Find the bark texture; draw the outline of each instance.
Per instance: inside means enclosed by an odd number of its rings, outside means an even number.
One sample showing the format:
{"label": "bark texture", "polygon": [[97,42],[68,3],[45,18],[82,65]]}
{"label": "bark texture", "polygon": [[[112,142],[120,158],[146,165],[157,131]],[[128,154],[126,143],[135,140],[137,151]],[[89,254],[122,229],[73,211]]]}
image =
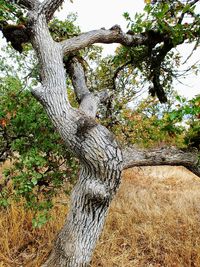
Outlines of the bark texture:
{"label": "bark texture", "polygon": [[175,148],[177,147],[166,147],[154,149],[140,149],[136,147],[130,147],[125,149],[123,153],[124,157],[123,169],[125,169],[137,166],[155,166],[164,165],[179,166],[183,166],[190,170],[192,172],[199,177],[200,177],[200,176],[199,153],[197,149],[184,149],[186,150]]}
{"label": "bark texture", "polygon": [[[96,97],[90,94],[85,83],[84,78],[83,71],[80,65],[75,59],[70,62],[70,67],[68,71],[72,78],[76,94],[80,101],[80,109],[75,109],[71,107],[67,97],[66,88],[66,78],[63,63],[63,49],[61,45],[53,41],[49,33],[47,26],[46,17],[48,13],[48,0],[43,8],[40,15],[31,14],[29,22],[32,31],[31,42],[36,51],[41,66],[42,86],[33,91],[34,96],[41,102],[69,149],[71,149],[81,162],[81,170],[79,179],[72,193],[71,205],[71,209],[65,224],[58,236],[51,254],[48,260],[43,266],[63,266],[71,267],[88,266],[97,240],[101,232],[109,205],[119,185],[121,176],[122,164],[122,153],[113,135],[104,127],[95,122],[94,116],[96,115],[97,103]],[[87,101],[84,100],[87,95]],[[53,3],[51,2],[50,9]]]}

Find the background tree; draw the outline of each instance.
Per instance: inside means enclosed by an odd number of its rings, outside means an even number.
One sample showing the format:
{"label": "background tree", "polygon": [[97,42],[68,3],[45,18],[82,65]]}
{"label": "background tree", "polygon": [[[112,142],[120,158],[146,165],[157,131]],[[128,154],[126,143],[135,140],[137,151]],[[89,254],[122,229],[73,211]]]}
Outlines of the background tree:
{"label": "background tree", "polygon": [[[195,14],[194,8],[197,1],[190,1],[184,4],[178,1],[176,5],[162,3],[154,6],[146,5],[146,17],[137,14],[134,22],[126,12],[125,17],[129,23],[130,29],[127,33],[122,32],[119,26],[115,25],[110,30],[102,29],[84,33],[77,32],[71,36],[67,27],[64,32],[57,31],[62,25],[58,21],[53,24],[49,22],[63,1],[46,0],[41,3],[37,1],[22,0],[11,2],[2,2],[3,8],[1,27],[3,33],[12,46],[20,52],[25,43],[31,43],[36,54],[39,67],[38,79],[40,83],[39,87],[31,86],[31,91],[35,98],[42,104],[53,124],[59,133],[62,141],[74,154],[79,159],[81,167],[79,179],[72,193],[71,210],[64,226],[58,236],[51,254],[44,266],[88,266],[97,239],[101,232],[108,208],[120,182],[122,168],[132,165],[170,164],[185,165],[199,175],[196,155],[176,150],[154,150],[151,155],[142,150],[134,151],[135,157],[126,159],[124,164],[121,150],[114,137],[109,130],[100,124],[95,119],[99,105],[107,100],[107,106],[104,114],[112,120],[113,104],[112,97],[107,90],[101,90],[101,81],[98,88],[88,89],[85,72],[85,63],[83,56],[87,57],[89,51],[81,50],[95,43],[118,43],[122,45],[119,49],[117,56],[113,59],[111,78],[105,84],[118,93],[118,100],[114,101],[116,105],[114,110],[118,112],[124,106],[119,106],[121,96],[127,97],[127,91],[123,84],[124,79],[119,76],[121,71],[130,71],[132,80],[134,76],[130,70],[135,70],[143,74],[144,80],[149,81],[149,90],[152,96],[157,96],[160,102],[167,102],[167,92],[173,76],[170,63],[175,60],[174,54],[170,52],[173,48],[187,40],[191,42],[196,40],[199,36],[199,15]],[[40,153],[33,147],[32,151],[25,161],[24,177],[20,177],[20,183],[23,179],[27,185],[27,192],[30,192],[34,184],[47,183],[49,179],[44,177],[44,167],[48,169],[51,165],[50,159],[54,157],[53,146],[49,143]],[[9,114],[9,109],[2,114],[1,127],[4,139],[15,138],[12,132],[7,135],[6,126],[11,118],[15,118],[16,114]],[[67,91],[66,74],[71,80],[78,103],[72,107]],[[185,25],[184,20],[185,13],[193,17],[192,23]],[[4,20],[8,15],[18,24],[12,25],[6,24]],[[37,174],[32,176],[31,182],[29,170],[32,166],[37,170]],[[32,137],[26,128],[24,139]],[[35,135],[33,140],[41,141]],[[14,89],[20,82],[15,81]],[[92,86],[94,80],[91,77],[90,81]],[[43,169],[38,177],[39,168]],[[36,124],[40,117],[35,117]],[[23,27],[20,26],[23,17]],[[15,148],[21,145],[15,143]],[[104,115],[98,114],[99,119]],[[93,90],[98,89],[95,95]],[[31,123],[35,122],[28,117]],[[43,156],[48,155],[45,161]],[[110,128],[114,123],[108,124]],[[24,149],[24,143],[20,148]],[[34,157],[34,164],[31,163]],[[159,156],[155,157],[156,152]]]}

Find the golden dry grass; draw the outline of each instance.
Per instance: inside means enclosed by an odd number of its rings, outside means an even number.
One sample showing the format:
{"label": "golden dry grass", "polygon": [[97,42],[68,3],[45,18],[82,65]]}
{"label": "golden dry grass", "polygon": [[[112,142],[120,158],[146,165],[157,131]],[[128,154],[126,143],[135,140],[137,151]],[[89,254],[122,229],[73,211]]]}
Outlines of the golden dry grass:
{"label": "golden dry grass", "polygon": [[7,209],[0,212],[0,267],[9,267],[26,266],[39,267],[44,260],[44,259],[48,254],[52,246],[52,242],[56,235],[59,230],[63,224],[64,219],[67,209],[63,204],[56,205],[52,212],[52,217],[56,220],[51,220],[46,226],[40,229],[36,229],[32,227],[32,223],[33,215],[30,210],[28,211],[24,208],[24,204],[22,201],[19,203],[12,203],[10,208]]}
{"label": "golden dry grass", "polygon": [[93,261],[93,267],[107,266],[118,267],[174,266],[179,267],[200,266],[200,182],[197,177],[184,170],[184,168],[160,167],[152,168],[148,167],[139,169],[129,169],[124,174],[124,179],[118,195],[113,204],[101,239],[96,249]]}
{"label": "golden dry grass", "polygon": [[[147,167],[145,168],[135,168],[127,170],[124,174],[123,181],[119,191],[113,203],[102,235],[95,251],[92,263],[92,267],[182,267],[200,267],[200,180],[182,167]],[[10,208],[6,210],[0,211],[0,267],[13,267],[17,266],[30,267],[39,267],[51,248],[52,242],[63,223],[67,207],[58,202],[52,212],[52,216],[57,219],[50,221],[43,229],[33,229],[31,225],[32,216],[31,212],[25,210],[22,202],[17,205],[13,203]],[[59,202],[59,198],[54,201]]]}

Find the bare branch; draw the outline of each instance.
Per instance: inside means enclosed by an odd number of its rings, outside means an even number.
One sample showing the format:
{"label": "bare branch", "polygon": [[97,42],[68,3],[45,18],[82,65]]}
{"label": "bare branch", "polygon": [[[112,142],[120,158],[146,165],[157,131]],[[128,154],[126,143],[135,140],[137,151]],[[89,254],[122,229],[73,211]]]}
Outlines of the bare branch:
{"label": "bare branch", "polygon": [[190,150],[182,150],[174,147],[170,148],[161,148],[149,150],[141,149],[135,148],[137,147],[134,147],[130,148],[126,148],[124,152],[124,169],[137,166],[155,166],[164,165],[179,166],[183,166],[185,167],[200,177],[200,167],[198,163],[198,152],[196,149]]}
{"label": "bare branch", "polygon": [[87,87],[85,74],[83,65],[81,63],[79,58],[75,56],[68,60],[68,61],[66,65],[65,64],[68,73],[70,76],[74,89],[77,99],[80,103],[80,109],[84,111],[88,116],[92,117],[96,117],[96,114],[99,102],[100,102],[99,98],[89,91],[88,87]]}
{"label": "bare branch", "polygon": [[148,37],[142,34],[137,34],[133,35],[127,34],[123,32],[122,31],[118,25],[115,26],[108,30],[103,29],[95,30],[85,33],[82,34],[76,37],[61,42],[63,49],[64,54],[69,54],[69,53],[77,51],[95,43],[120,43],[127,46],[136,46],[140,45],[147,44],[148,40]]}
{"label": "bare branch", "polygon": [[163,103],[167,102],[167,98],[163,88],[160,81],[161,69],[161,65],[165,58],[168,52],[174,47],[172,41],[170,40],[166,40],[168,41],[165,41],[162,47],[157,49],[154,51],[153,51],[150,59],[151,61],[150,69],[151,71],[150,78],[151,82],[152,80],[153,86],[150,90],[150,94],[153,96],[157,95],[158,98],[161,103]]}
{"label": "bare branch", "polygon": [[81,102],[85,95],[90,93],[88,87],[87,89],[86,80],[84,69],[82,65],[77,56],[73,56],[73,57],[66,61],[64,61],[66,69],[71,78],[72,82],[75,92],[78,102]]}
{"label": "bare branch", "polygon": [[64,1],[65,0],[46,0],[42,2],[41,7],[40,13],[45,14],[47,21],[50,21],[53,15],[57,9],[61,6]]}
{"label": "bare branch", "polygon": [[97,112],[98,106],[100,103],[104,103],[110,98],[113,93],[111,90],[105,89],[95,94],[91,93],[87,86],[86,82],[85,71],[83,66],[82,59],[77,56],[73,56],[66,62],[64,62],[65,64],[66,69],[72,81],[72,82],[77,99],[80,104],[80,109],[84,111],[88,116],[95,118]]}
{"label": "bare branch", "polygon": [[101,103],[106,103],[106,101],[112,97],[114,93],[113,94],[113,90],[109,89],[104,89],[99,92],[94,94],[99,98],[99,99]]}
{"label": "bare branch", "polygon": [[115,91],[116,88],[115,80],[116,80],[118,76],[118,75],[124,68],[130,64],[133,64],[133,60],[132,59],[126,62],[122,65],[120,66],[116,69],[112,79],[113,79],[113,85]]}
{"label": "bare branch", "polygon": [[[188,13],[188,11],[184,12],[182,12],[180,17],[178,21],[178,24],[181,24],[183,20],[186,13]],[[196,4],[199,0],[194,0],[192,1],[187,3],[187,5],[191,5],[189,6],[191,7]]]}
{"label": "bare branch", "polygon": [[198,38],[197,39],[195,43],[194,47],[191,52],[188,56],[184,61],[182,64],[184,64],[190,59],[194,52],[198,47],[200,43],[200,37]]}

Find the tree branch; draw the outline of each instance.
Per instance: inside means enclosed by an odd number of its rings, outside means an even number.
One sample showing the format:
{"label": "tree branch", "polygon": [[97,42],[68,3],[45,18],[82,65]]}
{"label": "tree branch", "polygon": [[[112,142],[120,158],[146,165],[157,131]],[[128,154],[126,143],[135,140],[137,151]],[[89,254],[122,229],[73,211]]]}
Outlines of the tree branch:
{"label": "tree branch", "polygon": [[65,65],[68,73],[72,81],[72,82],[77,99],[80,104],[80,109],[84,111],[88,116],[95,118],[98,106],[100,99],[92,93],[89,90],[86,83],[86,79],[83,65],[80,61],[79,57],[75,56],[73,56],[73,57],[69,59]]}
{"label": "tree branch", "polygon": [[[188,11],[184,11],[186,12],[182,12],[180,17],[178,21],[178,24],[181,24],[183,20],[186,13],[188,13]],[[194,0],[192,1],[187,3],[187,5],[191,5],[189,6],[191,7],[196,4],[199,0]]]}
{"label": "tree branch", "polygon": [[40,13],[45,14],[47,21],[50,21],[53,15],[57,9],[61,6],[64,1],[65,0],[46,0],[42,2],[41,6]]}
{"label": "tree branch", "polygon": [[110,90],[106,89],[96,93],[91,93],[87,86],[86,82],[85,71],[83,65],[82,59],[78,56],[72,56],[72,57],[68,59],[65,63],[65,67],[72,81],[72,82],[76,96],[77,99],[80,104],[80,109],[84,111],[88,116],[95,118],[96,116],[97,110],[100,103],[104,103],[110,98],[112,93]]}
{"label": "tree branch", "polygon": [[64,59],[65,66],[68,73],[70,75],[77,99],[79,103],[81,102],[85,95],[90,93],[88,88],[86,84],[86,79],[85,75],[84,68],[78,56],[73,56],[68,58],[66,62]]}
{"label": "tree branch", "polygon": [[132,59],[128,61],[124,63],[124,64],[120,66],[116,69],[112,78],[113,82],[113,90],[117,89],[116,88],[115,80],[117,79],[118,75],[124,68],[130,64],[133,64],[133,60]]}
{"label": "tree branch", "polygon": [[151,149],[139,149],[135,147],[131,147],[133,148],[126,148],[124,151],[124,164],[123,168],[126,169],[131,167],[142,166],[170,165],[173,166],[184,166],[195,174],[200,177],[200,168],[198,156],[198,152],[196,149],[190,150],[182,150],[174,147],[170,148],[165,148]]}
{"label": "tree branch", "polygon": [[64,41],[60,43],[62,44],[64,54],[68,54],[84,48],[95,43],[120,43],[127,46],[135,46],[148,44],[148,36],[142,35],[144,34],[138,34],[132,35],[124,33],[118,25],[114,25],[111,29],[107,30],[103,29],[95,30],[88,32]]}
{"label": "tree branch", "polygon": [[153,51],[150,59],[151,63],[150,68],[151,73],[150,76],[150,80],[152,81],[153,85],[153,87],[149,89],[151,95],[153,96],[157,95],[158,98],[161,103],[163,103],[167,102],[167,98],[164,90],[162,86],[160,81],[161,69],[161,65],[165,58],[168,52],[174,47],[172,41],[170,40],[166,40],[168,41],[165,41],[162,47]]}

